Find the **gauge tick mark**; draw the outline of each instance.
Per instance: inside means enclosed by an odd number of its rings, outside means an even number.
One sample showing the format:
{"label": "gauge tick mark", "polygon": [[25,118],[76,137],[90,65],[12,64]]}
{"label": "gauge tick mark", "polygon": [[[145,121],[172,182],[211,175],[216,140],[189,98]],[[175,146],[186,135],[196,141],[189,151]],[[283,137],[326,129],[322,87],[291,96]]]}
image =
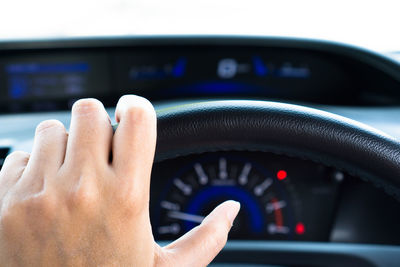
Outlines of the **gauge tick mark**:
{"label": "gauge tick mark", "polygon": [[194,166],[195,171],[199,178],[199,182],[201,185],[205,185],[208,181],[208,177],[205,172],[201,164],[200,163],[196,163]]}
{"label": "gauge tick mark", "polygon": [[175,178],[173,182],[176,187],[182,191],[184,195],[191,195],[192,191],[192,187],[191,186],[186,184],[181,180],[179,178]]}
{"label": "gauge tick mark", "polygon": [[174,224],[165,226],[160,226],[158,229],[158,233],[161,234],[178,234],[180,230],[180,228],[179,224],[175,223]]}
{"label": "gauge tick mark", "polygon": [[227,178],[228,177],[227,168],[227,162],[225,158],[220,158],[219,161],[219,178],[223,180]]}
{"label": "gauge tick mark", "polygon": [[271,213],[276,210],[284,208],[286,206],[286,202],[282,200],[280,201],[269,203],[266,205],[266,211],[269,213]]}
{"label": "gauge tick mark", "polygon": [[163,200],[163,201],[160,202],[160,206],[165,209],[169,210],[173,210],[176,211],[180,210],[180,205],[178,205],[178,204]]}
{"label": "gauge tick mark", "polygon": [[248,176],[250,172],[252,167],[251,163],[246,163],[244,166],[242,171],[238,178],[239,184],[243,185],[247,184],[248,180]]}
{"label": "gauge tick mark", "polygon": [[265,181],[255,187],[254,188],[254,193],[256,196],[260,196],[263,195],[266,190],[272,185],[273,181],[273,179],[269,178],[268,177]]}
{"label": "gauge tick mark", "polygon": [[285,226],[279,226],[275,224],[269,224],[268,227],[268,233],[271,234],[288,234],[290,230],[289,227]]}

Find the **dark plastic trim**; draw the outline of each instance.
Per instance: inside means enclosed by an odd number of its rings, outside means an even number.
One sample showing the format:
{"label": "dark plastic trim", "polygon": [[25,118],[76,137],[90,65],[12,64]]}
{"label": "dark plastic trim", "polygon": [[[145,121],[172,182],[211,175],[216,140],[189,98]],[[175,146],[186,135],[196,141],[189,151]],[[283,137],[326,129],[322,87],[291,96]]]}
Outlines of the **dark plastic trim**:
{"label": "dark plastic trim", "polygon": [[[257,264],[264,265],[268,264],[290,266],[309,266],[332,267],[340,266],[343,267],[374,267],[378,266],[393,267],[398,267],[400,260],[400,247],[395,246],[377,245],[353,244],[298,242],[264,241],[228,241],[228,243],[219,255],[215,258],[214,263],[230,263],[243,264],[244,267],[248,264]],[[158,242],[162,247],[169,242]]]}

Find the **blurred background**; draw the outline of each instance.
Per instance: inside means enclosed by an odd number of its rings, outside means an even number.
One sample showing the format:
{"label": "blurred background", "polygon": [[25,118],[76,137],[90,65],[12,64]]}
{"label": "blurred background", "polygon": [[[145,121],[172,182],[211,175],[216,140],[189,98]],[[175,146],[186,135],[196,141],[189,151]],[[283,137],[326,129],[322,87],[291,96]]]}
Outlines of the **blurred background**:
{"label": "blurred background", "polygon": [[207,0],[197,1],[165,0],[8,0],[1,0],[0,5],[0,40],[10,39],[75,37],[133,35],[245,35],[278,36],[297,37],[328,40],[347,43],[382,52],[400,51],[400,1],[331,1],[309,0],[295,1],[283,0],[279,1],[257,0],[236,1],[232,0]]}

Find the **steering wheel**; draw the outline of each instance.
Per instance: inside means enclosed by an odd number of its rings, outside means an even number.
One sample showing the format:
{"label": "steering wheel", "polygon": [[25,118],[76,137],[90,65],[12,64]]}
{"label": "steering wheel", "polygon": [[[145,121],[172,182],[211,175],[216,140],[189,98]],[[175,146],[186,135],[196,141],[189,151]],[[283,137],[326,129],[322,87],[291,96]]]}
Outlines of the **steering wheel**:
{"label": "steering wheel", "polygon": [[[350,119],[315,109],[289,104],[261,101],[233,100],[235,101],[214,101],[183,105],[162,109],[157,112],[158,120],[158,140],[155,160],[158,161],[196,153],[232,150],[255,151],[263,151],[311,160],[342,170],[382,188],[387,193],[400,200],[400,143],[393,138],[373,128]],[[374,266],[362,257],[358,257],[341,253],[344,266]],[[247,251],[247,263],[259,263],[254,253],[259,252],[258,257],[264,258],[269,256],[262,252],[262,248],[256,246],[252,252],[250,247]],[[238,259],[236,251],[241,250],[237,247],[221,255],[225,262],[233,262]],[[337,254],[341,254],[337,251],[320,260],[323,264],[329,266],[329,257],[335,257],[334,263],[338,264]],[[316,255],[321,258],[321,254]]]}

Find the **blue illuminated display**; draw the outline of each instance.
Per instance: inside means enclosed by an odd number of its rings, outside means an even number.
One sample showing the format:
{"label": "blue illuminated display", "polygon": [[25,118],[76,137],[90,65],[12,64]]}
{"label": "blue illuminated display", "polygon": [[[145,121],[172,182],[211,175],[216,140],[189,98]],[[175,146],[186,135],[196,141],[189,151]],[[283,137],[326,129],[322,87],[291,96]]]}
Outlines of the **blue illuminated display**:
{"label": "blue illuminated display", "polygon": [[134,80],[148,80],[163,79],[167,77],[167,73],[163,70],[136,70],[134,69],[130,71],[130,78]]}
{"label": "blue illuminated display", "polygon": [[279,77],[286,78],[309,78],[310,76],[310,69],[307,67],[293,67],[290,63],[283,65],[278,72],[277,76]]}
{"label": "blue illuminated display", "polygon": [[232,82],[226,81],[209,81],[205,82],[195,83],[187,86],[179,87],[175,89],[178,92],[189,93],[214,94],[218,94],[239,93],[249,93],[253,92],[266,91],[266,88],[264,88],[246,83],[244,83],[233,81]]}
{"label": "blue illuminated display", "polygon": [[[234,186],[210,186],[199,192],[190,202],[186,211],[191,214],[201,214],[202,209],[208,207],[209,203],[215,200],[217,201],[223,198],[228,199],[232,199],[242,203],[242,207],[249,211],[251,228],[255,233],[260,233],[264,230],[263,227],[264,223],[263,214],[256,200],[248,193],[244,190],[238,187]],[[189,230],[197,225],[191,222],[185,222],[185,227]]]}
{"label": "blue illuminated display", "polygon": [[19,77],[12,77],[10,80],[10,94],[13,99],[17,99],[23,97],[26,93],[28,89],[28,87],[26,79]]}
{"label": "blue illuminated display", "polygon": [[183,76],[185,72],[186,65],[186,61],[187,62],[185,58],[180,58],[176,63],[173,68],[172,73],[173,76],[177,78],[179,78]]}
{"label": "blue illuminated display", "polygon": [[266,76],[268,73],[268,69],[266,65],[264,63],[260,57],[256,56],[254,56],[252,60],[253,60],[253,64],[255,73],[257,76]]}
{"label": "blue illuminated display", "polygon": [[78,63],[17,63],[6,66],[6,70],[8,74],[29,74],[48,73],[52,73],[75,72],[87,72],[89,69],[89,63],[80,62]]}
{"label": "blue illuminated display", "polygon": [[38,97],[58,94],[56,92],[68,94],[78,94],[85,91],[86,75],[90,68],[89,64],[85,62],[65,63],[45,63],[25,62],[23,63],[18,63],[8,64],[5,68],[5,70],[8,75],[8,88],[9,96],[13,99],[21,99],[25,97]]}
{"label": "blue illuminated display", "polygon": [[170,78],[170,77],[177,78],[182,78],[186,72],[187,58],[181,57],[173,64],[166,64],[162,66],[146,65],[136,66],[132,66],[129,71],[129,78],[133,80],[154,80]]}

